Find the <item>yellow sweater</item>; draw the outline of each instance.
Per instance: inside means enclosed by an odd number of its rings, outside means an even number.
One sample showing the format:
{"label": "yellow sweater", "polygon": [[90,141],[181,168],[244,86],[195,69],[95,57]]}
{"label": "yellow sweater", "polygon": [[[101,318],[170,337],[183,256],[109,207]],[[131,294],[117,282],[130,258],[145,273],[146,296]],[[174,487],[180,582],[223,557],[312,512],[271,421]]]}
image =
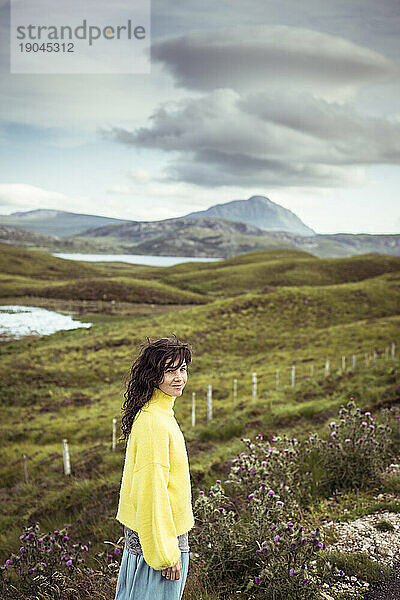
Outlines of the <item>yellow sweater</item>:
{"label": "yellow sweater", "polygon": [[194,518],[192,510],[189,466],[184,437],[175,417],[173,408],[176,397],[170,396],[156,387],[150,400],[135,418],[127,444],[116,520],[138,533],[145,562],[157,571],[175,565],[181,555],[178,544],[177,536],[190,530],[194,525]]}

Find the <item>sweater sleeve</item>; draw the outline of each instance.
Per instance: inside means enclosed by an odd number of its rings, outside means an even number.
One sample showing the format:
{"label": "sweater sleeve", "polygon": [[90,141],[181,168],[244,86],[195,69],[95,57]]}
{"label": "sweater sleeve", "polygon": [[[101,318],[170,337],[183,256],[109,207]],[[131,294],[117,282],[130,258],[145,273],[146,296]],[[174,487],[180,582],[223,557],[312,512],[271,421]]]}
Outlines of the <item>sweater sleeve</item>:
{"label": "sweater sleeve", "polygon": [[171,508],[168,487],[170,466],[169,457],[169,434],[162,422],[152,418],[147,421],[145,427],[139,427],[135,433],[135,453],[132,477],[131,498],[136,511],[136,518],[137,530],[146,563],[154,569],[159,570],[175,565],[181,555]]}
{"label": "sweater sleeve", "polygon": [[145,562],[157,571],[175,565],[181,555],[171,509],[167,487],[168,483],[169,472],[166,467],[158,463],[150,463],[133,473],[134,479],[132,489],[132,497],[137,513],[137,529],[144,556]]}

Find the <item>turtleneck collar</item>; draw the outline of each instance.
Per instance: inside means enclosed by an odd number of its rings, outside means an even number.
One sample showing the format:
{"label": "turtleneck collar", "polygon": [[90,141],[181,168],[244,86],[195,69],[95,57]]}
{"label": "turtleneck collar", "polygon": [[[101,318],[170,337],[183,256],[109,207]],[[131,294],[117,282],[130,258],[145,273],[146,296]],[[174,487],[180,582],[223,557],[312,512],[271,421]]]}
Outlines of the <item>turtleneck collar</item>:
{"label": "turtleneck collar", "polygon": [[150,399],[146,405],[151,409],[160,410],[174,417],[174,412],[173,408],[176,397],[170,395],[164,392],[158,388],[154,388],[153,393]]}

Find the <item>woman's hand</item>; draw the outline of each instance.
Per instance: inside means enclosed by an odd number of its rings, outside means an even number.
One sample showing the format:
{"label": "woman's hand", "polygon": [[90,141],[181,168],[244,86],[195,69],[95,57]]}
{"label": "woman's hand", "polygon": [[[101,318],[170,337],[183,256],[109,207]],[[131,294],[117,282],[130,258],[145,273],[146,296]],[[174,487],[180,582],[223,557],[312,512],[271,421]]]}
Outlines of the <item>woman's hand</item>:
{"label": "woman's hand", "polygon": [[182,567],[181,561],[182,560],[178,559],[177,563],[173,566],[166,569],[162,570],[162,575],[171,580],[179,580],[180,578],[181,571]]}

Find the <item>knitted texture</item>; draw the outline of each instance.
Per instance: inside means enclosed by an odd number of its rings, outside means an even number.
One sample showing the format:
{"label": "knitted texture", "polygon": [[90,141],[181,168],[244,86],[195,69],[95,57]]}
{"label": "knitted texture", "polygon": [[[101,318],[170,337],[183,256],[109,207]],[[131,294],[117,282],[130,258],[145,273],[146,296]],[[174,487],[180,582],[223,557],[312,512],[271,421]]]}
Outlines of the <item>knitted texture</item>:
{"label": "knitted texture", "polygon": [[189,465],[185,442],[182,432],[175,418],[173,409],[175,398],[155,388],[150,400],[135,418],[127,443],[116,519],[131,530],[138,533],[144,558],[147,564],[157,571],[176,565],[181,553],[177,537],[187,532],[194,526],[194,518],[192,509]]}

